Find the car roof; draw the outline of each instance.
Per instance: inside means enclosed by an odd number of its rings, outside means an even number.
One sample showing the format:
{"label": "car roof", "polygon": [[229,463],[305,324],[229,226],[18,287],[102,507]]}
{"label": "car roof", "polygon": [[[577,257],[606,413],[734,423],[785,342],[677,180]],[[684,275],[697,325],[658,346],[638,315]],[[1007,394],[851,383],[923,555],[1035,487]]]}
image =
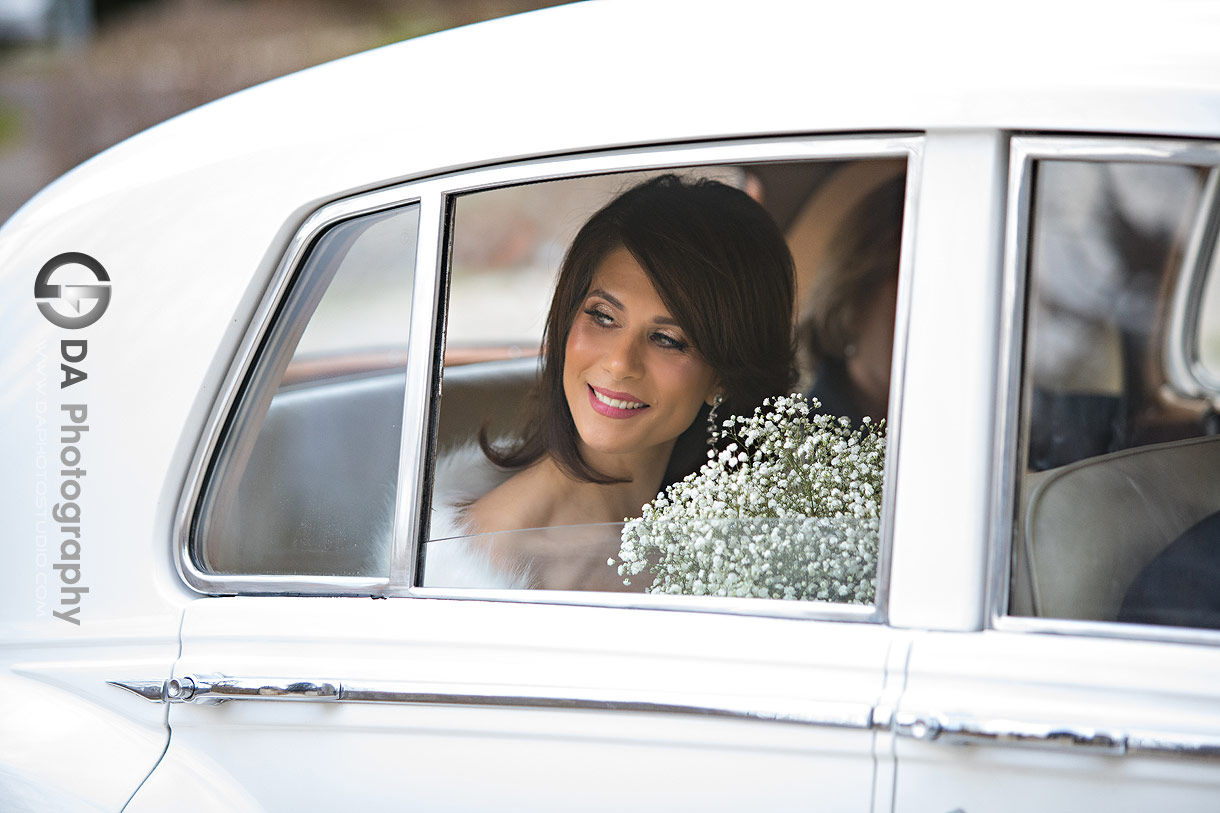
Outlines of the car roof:
{"label": "car roof", "polygon": [[162,124],[92,159],[43,195],[39,205],[54,210],[61,194],[75,202],[170,175],[229,166],[238,177],[274,179],[277,172],[297,171],[303,161],[333,189],[350,189],[473,164],[623,145],[732,135],[982,128],[1194,136],[1220,136],[1220,4],[1178,0],[1157,4],[1044,2],[993,4],[946,2],[813,3],[629,2],[577,3],[437,33],[318,66],[221,99]]}

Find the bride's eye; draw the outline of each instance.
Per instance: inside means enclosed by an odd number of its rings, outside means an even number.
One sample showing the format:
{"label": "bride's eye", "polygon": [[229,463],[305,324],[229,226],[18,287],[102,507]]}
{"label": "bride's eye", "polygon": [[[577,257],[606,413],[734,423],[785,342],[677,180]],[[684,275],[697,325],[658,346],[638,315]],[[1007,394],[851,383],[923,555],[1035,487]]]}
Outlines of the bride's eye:
{"label": "bride's eye", "polygon": [[614,322],[614,316],[599,307],[590,307],[584,311],[592,320],[595,323],[602,326],[611,326]]}
{"label": "bride's eye", "polygon": [[660,346],[664,348],[677,350],[683,352],[689,347],[688,343],[670,335],[662,332],[657,332],[653,334],[653,341]]}

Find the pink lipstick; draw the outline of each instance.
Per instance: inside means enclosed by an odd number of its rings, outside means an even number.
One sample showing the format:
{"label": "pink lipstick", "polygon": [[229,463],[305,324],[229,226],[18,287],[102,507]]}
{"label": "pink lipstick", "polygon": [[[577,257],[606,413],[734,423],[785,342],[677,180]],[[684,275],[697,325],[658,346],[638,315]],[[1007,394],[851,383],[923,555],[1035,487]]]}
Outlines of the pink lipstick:
{"label": "pink lipstick", "polygon": [[646,410],[650,406],[629,394],[595,387],[588,385],[588,395],[591,406],[598,413],[607,417],[623,419],[637,416]]}

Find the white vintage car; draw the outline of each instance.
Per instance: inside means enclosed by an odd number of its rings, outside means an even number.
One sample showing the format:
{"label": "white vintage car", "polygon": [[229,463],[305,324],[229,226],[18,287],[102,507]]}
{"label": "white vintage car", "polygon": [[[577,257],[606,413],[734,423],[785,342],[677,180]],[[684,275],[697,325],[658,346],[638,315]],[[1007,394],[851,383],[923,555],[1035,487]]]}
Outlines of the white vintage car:
{"label": "white vintage car", "polygon": [[[1220,477],[1220,16],[1211,3],[1010,4],[1002,17],[985,5],[589,2],[423,37],[285,77],[173,119],[94,158],[35,197],[0,230],[0,805],[5,810],[215,811],[401,809],[881,811],[1216,810],[1220,805],[1220,579],[1216,574]],[[867,354],[848,338],[841,364],[878,363],[888,430],[875,601],[864,604],[646,592],[580,575],[514,589],[492,583],[430,584],[426,565],[437,471],[485,425],[505,427],[536,376],[542,321],[563,247],[587,215],[634,180],[669,171],[717,178],[754,195],[782,228],[796,261],[801,326],[813,318],[845,244],[872,245],[853,211],[887,182],[902,188],[898,210],[866,211],[874,227],[901,237],[896,285],[883,277],[846,309],[883,315]],[[577,527],[549,529],[555,557],[606,555]],[[805,359],[806,387],[836,359]]]}

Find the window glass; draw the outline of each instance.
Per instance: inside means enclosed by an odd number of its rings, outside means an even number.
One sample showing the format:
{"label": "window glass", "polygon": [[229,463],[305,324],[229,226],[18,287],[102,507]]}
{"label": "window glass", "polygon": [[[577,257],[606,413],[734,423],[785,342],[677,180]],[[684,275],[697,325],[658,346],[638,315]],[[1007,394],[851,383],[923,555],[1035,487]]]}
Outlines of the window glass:
{"label": "window glass", "polygon": [[[584,221],[618,192],[648,177],[648,173],[625,173],[495,189],[459,197],[455,205],[450,286],[451,306],[446,336],[446,365],[455,365],[491,358],[537,356],[555,275],[570,242]],[[738,186],[744,182],[744,170],[734,167],[703,170],[700,174]]]}
{"label": "window glass", "polygon": [[[1208,550],[1220,551],[1220,488],[1220,443],[1210,402],[1174,388],[1165,364],[1171,347],[1184,341],[1171,317],[1176,288],[1192,284],[1181,266],[1185,248],[1202,218],[1198,210],[1204,169],[1166,164],[1045,160],[1035,163],[1029,247],[1018,508],[1010,611],[1054,618],[1220,627],[1215,587],[1218,561]],[[1215,317],[1215,298],[1203,302],[1204,322]]]}
{"label": "window glass", "polygon": [[195,527],[193,553],[200,568],[219,574],[388,576],[418,219],[418,207],[410,205],[357,218],[331,227],[316,241],[274,320],[228,424],[208,476]]}
{"label": "window glass", "polygon": [[[872,604],[875,599],[885,439],[905,186],[905,160],[888,159],[706,167],[582,178],[468,193],[455,199],[443,378],[429,539],[423,550],[423,586],[650,592]],[[816,397],[825,407],[809,410],[793,393]],[[789,396],[786,402],[759,405],[764,396]],[[709,424],[720,434],[709,448]]]}

